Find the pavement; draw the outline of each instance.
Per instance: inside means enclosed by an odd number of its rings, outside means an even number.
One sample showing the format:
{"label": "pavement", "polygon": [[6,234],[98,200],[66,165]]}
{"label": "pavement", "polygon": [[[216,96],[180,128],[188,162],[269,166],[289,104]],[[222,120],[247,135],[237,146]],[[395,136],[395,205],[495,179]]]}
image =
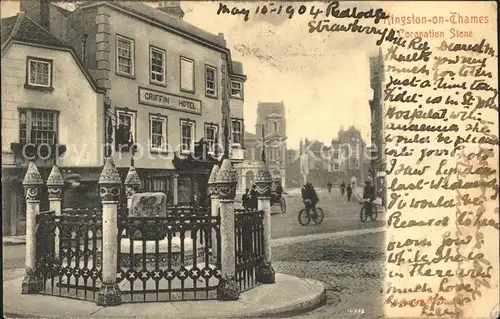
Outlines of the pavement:
{"label": "pavement", "polygon": [[95,302],[75,300],[65,300],[58,297],[35,295],[21,295],[21,289],[22,277],[4,282],[4,294],[4,315],[8,318],[28,317],[33,318],[158,318],[159,314],[164,318],[245,318],[266,317],[286,313],[290,314],[306,311],[323,303],[325,299],[325,291],[324,286],[321,282],[310,279],[301,279],[294,276],[277,273],[276,278],[276,284],[262,285],[241,294],[239,301],[219,301],[215,300],[166,303],[144,303],[124,304],[114,307],[107,307],[97,306]]}
{"label": "pavement", "polygon": [[[287,317],[296,316],[310,311],[328,316],[310,317],[305,313],[306,318],[330,318],[332,314],[339,315],[342,311],[341,319],[347,316],[348,306],[342,305],[340,297],[332,294],[329,281],[337,282],[339,280],[347,285],[353,281],[359,281],[370,267],[370,263],[363,262],[360,267],[366,270],[348,269],[352,274],[346,277],[343,270],[344,264],[351,265],[349,259],[340,253],[324,254],[332,247],[339,252],[344,251],[345,246],[350,251],[347,242],[361,243],[368,240],[368,248],[374,245],[379,247],[384,228],[380,227],[301,236],[272,239],[273,255],[273,265],[276,271],[276,284],[259,286],[241,294],[240,300],[227,302],[215,301],[191,301],[187,302],[122,304],[118,307],[101,307],[90,301],[71,300],[48,296],[36,295],[21,295],[20,291],[24,269],[10,270],[15,279],[4,280],[4,312],[7,318],[157,318],[160,312],[163,318],[242,318]],[[319,250],[323,255],[311,258]],[[303,277],[318,277],[314,279],[298,278]],[[341,259],[332,263],[331,258]],[[362,282],[366,288],[370,283]],[[347,243],[336,244],[339,240]],[[369,236],[378,236],[376,240]],[[358,276],[355,272],[362,272]]]}

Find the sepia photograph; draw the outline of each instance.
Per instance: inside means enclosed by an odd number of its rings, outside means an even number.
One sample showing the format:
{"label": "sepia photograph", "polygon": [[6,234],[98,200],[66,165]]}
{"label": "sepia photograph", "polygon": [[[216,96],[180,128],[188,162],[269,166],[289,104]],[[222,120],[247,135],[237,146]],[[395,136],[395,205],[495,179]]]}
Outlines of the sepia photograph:
{"label": "sepia photograph", "polygon": [[2,269],[4,318],[430,318],[499,318],[499,187],[497,2],[491,1],[87,1],[1,0]]}

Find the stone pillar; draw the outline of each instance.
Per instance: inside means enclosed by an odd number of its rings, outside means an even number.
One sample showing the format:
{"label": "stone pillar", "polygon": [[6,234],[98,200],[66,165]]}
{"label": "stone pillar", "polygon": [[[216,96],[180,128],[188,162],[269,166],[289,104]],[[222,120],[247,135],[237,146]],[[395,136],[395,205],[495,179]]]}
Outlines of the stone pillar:
{"label": "stone pillar", "polygon": [[127,204],[127,208],[130,209],[131,203],[131,199],[133,194],[137,193],[141,183],[141,181],[137,172],[134,166],[131,166],[128,172],[124,183],[126,188]]}
{"label": "stone pillar", "polygon": [[[57,165],[54,165],[50,173],[46,184],[48,188],[49,202],[49,209],[54,212],[56,216],[60,216],[62,209],[62,193],[64,185],[64,180]],[[60,252],[59,250],[60,246],[60,229],[56,227],[55,232],[55,237],[54,246],[55,256],[56,260],[59,260]]]}
{"label": "stone pillar", "polygon": [[178,205],[178,179],[179,175],[178,173],[174,173],[173,178],[173,203],[174,205]]}
{"label": "stone pillar", "polygon": [[[219,198],[218,199],[217,189],[214,187],[216,182],[216,175],[219,170],[219,165],[214,165],[208,180],[208,193],[210,197],[211,207],[211,216],[213,217],[218,216]],[[217,238],[215,229],[211,229],[210,242],[211,256],[216,257],[220,253],[217,249]]]}
{"label": "stone pillar", "polygon": [[98,297],[97,304],[101,306],[112,306],[122,304],[121,292],[118,287],[116,282],[117,264],[117,249],[118,243],[117,239],[118,229],[117,224],[118,206],[120,194],[121,180],[112,157],[108,157],[98,182],[100,187],[100,194],[103,208],[102,217],[102,228],[102,282],[101,287],[98,293]]}
{"label": "stone pillar", "polygon": [[273,181],[271,174],[267,169],[261,169],[257,174],[255,182],[258,195],[258,210],[264,210],[263,227],[263,233],[264,254],[263,258],[264,260],[259,272],[257,275],[257,279],[264,284],[268,284],[275,283],[275,272],[271,263],[271,207],[270,203],[271,189]]}
{"label": "stone pillar", "polygon": [[42,288],[42,282],[35,276],[36,264],[36,216],[39,212],[41,189],[43,182],[42,178],[36,166],[33,162],[30,162],[29,166],[23,181],[23,185],[25,190],[26,206],[26,244],[25,267],[25,276],[22,283],[22,294],[37,294]]}
{"label": "stone pillar", "polygon": [[242,172],[241,179],[242,183],[240,187],[240,188],[244,193],[245,191],[247,182],[246,179],[246,174],[243,174],[243,169]]}
{"label": "stone pillar", "polygon": [[220,168],[216,176],[216,183],[214,186],[219,197],[220,215],[221,251],[221,271],[222,275],[217,290],[217,295],[219,300],[238,300],[240,295],[239,286],[235,280],[235,228],[234,205],[234,201],[236,194],[237,178],[237,174],[231,164],[229,159],[224,159]]}
{"label": "stone pillar", "polygon": [[218,165],[214,165],[208,180],[208,191],[210,196],[211,202],[211,216],[218,216],[219,196],[218,198],[217,189],[215,186],[217,174],[219,170],[219,166]]}

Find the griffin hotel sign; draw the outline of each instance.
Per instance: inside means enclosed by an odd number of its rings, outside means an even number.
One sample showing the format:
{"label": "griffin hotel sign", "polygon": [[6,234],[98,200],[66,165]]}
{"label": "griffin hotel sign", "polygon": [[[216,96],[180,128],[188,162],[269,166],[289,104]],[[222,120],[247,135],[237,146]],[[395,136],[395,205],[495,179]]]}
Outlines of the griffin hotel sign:
{"label": "griffin hotel sign", "polygon": [[176,110],[178,111],[192,113],[201,115],[201,101],[180,96],[172,94],[169,94],[162,92],[139,87],[138,91],[139,99],[139,103],[141,104],[153,106],[161,108]]}

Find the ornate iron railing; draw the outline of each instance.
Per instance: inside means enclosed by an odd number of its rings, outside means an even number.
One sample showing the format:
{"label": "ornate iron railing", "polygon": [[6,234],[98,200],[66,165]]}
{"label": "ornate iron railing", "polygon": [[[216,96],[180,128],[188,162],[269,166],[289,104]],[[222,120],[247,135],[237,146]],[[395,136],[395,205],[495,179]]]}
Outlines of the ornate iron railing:
{"label": "ornate iron railing", "polygon": [[42,294],[55,295],[69,298],[91,300],[95,300],[102,280],[100,253],[102,249],[102,215],[97,213],[73,214],[65,214],[57,216],[52,212],[47,212],[37,215],[36,241],[37,245],[37,258],[36,273],[42,282]]}
{"label": "ornate iron railing", "polygon": [[236,280],[240,286],[240,291],[245,291],[261,284],[256,280],[257,273],[262,265],[263,261],[264,248],[263,235],[263,222],[264,212],[261,210],[253,210],[235,209],[235,240],[236,272]]}
{"label": "ornate iron railing", "polygon": [[[202,216],[181,216],[179,217],[119,217],[118,222],[118,284],[122,293],[122,301],[127,302],[140,302],[185,300],[216,299],[216,290],[221,273],[220,268],[220,217]],[[200,245],[200,238],[204,239]]]}

